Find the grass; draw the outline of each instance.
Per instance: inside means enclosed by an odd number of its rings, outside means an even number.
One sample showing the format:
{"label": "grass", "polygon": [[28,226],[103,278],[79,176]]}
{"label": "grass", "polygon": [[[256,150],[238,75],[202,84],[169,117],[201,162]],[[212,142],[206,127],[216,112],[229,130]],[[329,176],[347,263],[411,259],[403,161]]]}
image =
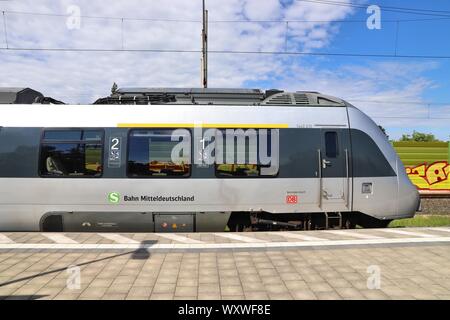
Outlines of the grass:
{"label": "grass", "polygon": [[415,217],[407,219],[401,219],[392,221],[389,225],[389,227],[431,227],[446,226],[450,226],[450,215],[416,215]]}

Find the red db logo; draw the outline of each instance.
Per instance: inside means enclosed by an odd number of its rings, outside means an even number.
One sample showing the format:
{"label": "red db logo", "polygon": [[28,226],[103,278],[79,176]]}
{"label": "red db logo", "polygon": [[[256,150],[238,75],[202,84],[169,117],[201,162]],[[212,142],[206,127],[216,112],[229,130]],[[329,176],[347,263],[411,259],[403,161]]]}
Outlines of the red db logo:
{"label": "red db logo", "polygon": [[298,196],[296,195],[287,195],[286,198],[286,203],[289,204],[294,204],[298,203]]}

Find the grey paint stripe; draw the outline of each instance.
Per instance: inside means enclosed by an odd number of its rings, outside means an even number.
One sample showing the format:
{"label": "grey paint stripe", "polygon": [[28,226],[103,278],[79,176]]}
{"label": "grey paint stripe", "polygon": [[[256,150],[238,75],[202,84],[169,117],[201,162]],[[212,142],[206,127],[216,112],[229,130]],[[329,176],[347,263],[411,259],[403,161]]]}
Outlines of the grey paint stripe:
{"label": "grey paint stripe", "polygon": [[330,239],[321,238],[307,235],[303,234],[306,232],[300,232],[296,233],[292,232],[273,232],[273,234],[281,236],[286,238],[290,238],[302,240],[307,241],[321,241],[328,240]]}
{"label": "grey paint stripe", "polygon": [[450,228],[439,227],[436,227],[432,228],[425,228],[427,229],[431,231],[437,230],[436,231],[450,232]]}
{"label": "grey paint stripe", "polygon": [[0,244],[0,250],[5,249],[9,250],[13,249],[60,250],[130,250],[145,249],[157,251],[160,250],[185,250],[194,251],[232,249],[263,249],[267,250],[284,249],[290,249],[310,247],[330,247],[347,246],[370,245],[405,244],[438,243],[450,243],[450,237],[441,237],[425,238],[422,237],[418,238],[369,239],[347,240],[336,240],[314,241],[290,242],[251,243],[231,243],[211,244],[207,243],[197,244],[82,244],[78,243],[74,244],[44,244],[40,243],[28,244],[11,243],[9,244]]}
{"label": "grey paint stripe", "polygon": [[116,242],[116,243],[123,244],[135,244],[139,243],[139,242],[129,238],[123,236],[119,234],[109,233],[97,233],[98,235],[102,237]]}
{"label": "grey paint stripe", "polygon": [[429,238],[438,237],[434,235],[433,235],[415,232],[401,230],[391,229],[377,229],[377,231],[378,231],[397,234],[410,236],[419,237]]}
{"label": "grey paint stripe", "polygon": [[193,239],[183,236],[172,233],[156,233],[157,236],[180,242],[182,243],[193,244],[201,244],[205,242]]}
{"label": "grey paint stripe", "polygon": [[0,235],[0,244],[9,243],[15,243],[14,241],[5,235],[1,234]]}
{"label": "grey paint stripe", "polygon": [[244,242],[249,243],[262,243],[267,241],[251,237],[244,236],[233,233],[214,233],[214,235],[230,239]]}
{"label": "grey paint stripe", "polygon": [[58,233],[41,233],[41,235],[59,244],[78,244],[78,242],[70,238],[69,238],[62,234]]}
{"label": "grey paint stripe", "polygon": [[355,232],[344,230],[326,230],[322,232],[325,232],[341,236],[346,236],[363,239],[383,239],[383,237],[381,237],[369,234]]}

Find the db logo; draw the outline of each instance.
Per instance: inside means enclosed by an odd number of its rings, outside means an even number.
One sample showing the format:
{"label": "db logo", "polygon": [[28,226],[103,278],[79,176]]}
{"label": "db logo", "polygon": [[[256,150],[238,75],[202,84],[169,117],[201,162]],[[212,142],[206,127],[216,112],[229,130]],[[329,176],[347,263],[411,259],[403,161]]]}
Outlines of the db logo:
{"label": "db logo", "polygon": [[296,195],[287,195],[286,198],[286,203],[289,204],[294,204],[298,203],[298,196]]}

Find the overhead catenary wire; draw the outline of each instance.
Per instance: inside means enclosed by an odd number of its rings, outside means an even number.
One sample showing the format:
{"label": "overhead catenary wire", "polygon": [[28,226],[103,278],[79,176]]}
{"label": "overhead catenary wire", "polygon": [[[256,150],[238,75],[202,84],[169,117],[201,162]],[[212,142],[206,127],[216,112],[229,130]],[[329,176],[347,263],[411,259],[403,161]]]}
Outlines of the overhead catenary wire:
{"label": "overhead catenary wire", "polygon": [[370,115],[371,118],[384,119],[395,119],[414,120],[449,120],[450,118],[450,117],[433,117],[429,116],[425,117],[421,117],[403,116],[376,116]]}
{"label": "overhead catenary wire", "polygon": [[[6,21],[6,13],[27,14],[33,15],[70,17],[70,15],[63,14],[43,13],[32,13],[9,11],[2,11],[4,23],[5,39],[6,47],[0,47],[0,50],[21,51],[28,51],[83,52],[139,52],[172,53],[198,53],[202,50],[151,49],[124,49],[123,40],[123,24],[124,20],[134,20],[164,22],[190,22],[201,23],[201,20],[175,19],[163,19],[141,18],[118,17],[82,16],[80,17],[95,19],[115,19],[121,21],[122,29],[122,49],[81,48],[27,48],[9,47],[7,34]],[[300,55],[323,56],[363,57],[390,58],[445,59],[450,59],[450,55],[397,55],[398,22],[447,20],[450,19],[450,13],[448,16],[436,18],[408,19],[383,20],[383,22],[393,22],[397,23],[397,27],[396,46],[394,54],[349,53],[333,52],[317,52],[287,51],[287,42],[285,45],[285,51],[253,51],[231,50],[210,50],[209,53],[218,54],[254,54],[277,55]],[[289,23],[332,22],[366,22],[366,20],[210,20],[209,23],[285,23],[288,30],[289,24]],[[381,116],[374,116],[374,118],[387,118],[432,119],[449,119],[440,117],[436,118]],[[334,2],[321,0],[313,1],[308,2]],[[366,101],[373,103],[386,103],[388,102]],[[287,29],[286,31],[286,43],[287,41]],[[438,103],[430,103],[434,105]]]}
{"label": "overhead catenary wire", "polygon": [[124,48],[124,21],[122,17],[121,22],[121,47],[123,51]]}
{"label": "overhead catenary wire", "polygon": [[[174,19],[160,18],[156,18],[124,17],[102,16],[80,15],[79,18],[94,19],[117,20],[119,21],[123,19],[124,20],[148,21],[161,22],[185,22],[200,23],[202,20],[182,19]],[[35,12],[15,11],[9,10],[4,12],[11,14],[24,15],[40,16],[59,17],[67,18],[71,16],[70,14],[57,13],[43,12]]]}
{"label": "overhead catenary wire", "polygon": [[[429,16],[444,17],[450,17],[450,11],[435,10],[423,9],[405,8],[388,6],[384,6],[378,5],[381,10],[391,12],[408,14]],[[325,0],[295,0],[298,1],[307,2],[311,3],[328,5],[349,7],[354,8],[367,10],[368,5],[359,4],[348,2],[335,1]]]}
{"label": "overhead catenary wire", "polygon": [[[387,54],[359,53],[331,52],[319,52],[297,51],[267,51],[223,50],[208,50],[208,53],[217,54],[243,54],[250,55],[254,54],[267,55],[296,55],[319,56],[350,57],[361,57],[384,58],[395,58],[418,59],[450,59],[450,55],[411,55],[401,54],[403,55]],[[20,47],[0,47],[0,50],[13,51],[37,51],[60,52],[125,52],[136,53],[140,52],[145,53],[200,53],[203,51],[199,49],[186,50],[182,49],[124,49],[102,48],[42,48]]]}
{"label": "overhead catenary wire", "polygon": [[3,22],[4,30],[4,37],[5,43],[7,50],[9,47],[8,38],[7,27],[6,16],[5,11],[2,11]]}
{"label": "overhead catenary wire", "polygon": [[[386,119],[394,119],[417,120],[449,120],[450,117],[442,116],[431,116],[431,106],[441,106],[450,107],[450,102],[433,102],[419,101],[397,100],[391,100],[387,101],[379,100],[361,99],[357,99],[347,98],[348,101],[354,103],[356,102],[382,104],[389,104],[418,105],[425,106],[427,107],[426,111],[427,115],[425,116],[405,116],[401,115],[395,116],[383,116],[371,115],[371,118]],[[445,114],[450,115],[450,110]],[[440,112],[439,108],[438,110],[433,110],[436,112]]]}
{"label": "overhead catenary wire", "polygon": [[[326,20],[289,19],[269,19],[265,20],[239,19],[233,19],[211,20],[210,18],[209,23],[263,23],[339,23],[364,23],[368,20],[364,19]],[[165,22],[196,23],[202,23],[202,20],[175,18],[177,19],[165,18],[154,18],[111,16],[79,15],[80,18],[93,19],[98,19],[134,21]],[[69,18],[70,14],[44,12],[32,12],[20,11],[4,10],[5,13],[20,15],[43,16]],[[404,22],[418,22],[423,21],[446,20],[450,20],[450,14],[444,17],[430,18],[388,19],[383,19],[383,22],[396,23],[397,21]]]}
{"label": "overhead catenary wire", "polygon": [[363,99],[359,99],[347,98],[346,100],[350,101],[359,102],[373,103],[380,104],[394,104],[423,105],[433,105],[450,106],[450,102],[435,102],[419,101],[399,100],[388,100],[390,101]]}
{"label": "overhead catenary wire", "polygon": [[[403,7],[402,7],[379,5],[380,8],[384,9],[401,10],[406,11],[421,12],[442,13],[446,14],[444,13],[450,14],[450,11],[446,10],[436,10],[419,8]],[[365,4],[359,4],[351,2],[346,2],[334,0],[298,0],[296,1],[311,2],[318,2],[335,5],[339,5],[355,7],[360,8],[365,8],[368,6]]]}
{"label": "overhead catenary wire", "polygon": [[[431,116],[431,106],[450,106],[450,102],[430,102],[424,101],[402,100],[388,100],[390,101],[363,99],[354,99],[349,97],[344,99],[352,103],[361,102],[369,103],[386,104],[395,104],[414,105],[418,105],[427,106],[427,116],[415,116],[397,115],[387,116],[375,115],[371,115],[372,118],[388,119],[423,120],[445,120],[450,119],[450,117],[442,116]],[[82,97],[83,98],[87,97],[98,96],[98,95],[93,94],[73,93],[71,94],[64,94],[65,97],[78,98]],[[439,108],[438,110],[434,110],[434,112],[440,112]],[[450,109],[448,113],[450,115]]]}
{"label": "overhead catenary wire", "polygon": [[397,57],[398,43],[398,39],[399,31],[400,23],[398,20],[396,23],[395,43],[395,53],[394,53]]}

